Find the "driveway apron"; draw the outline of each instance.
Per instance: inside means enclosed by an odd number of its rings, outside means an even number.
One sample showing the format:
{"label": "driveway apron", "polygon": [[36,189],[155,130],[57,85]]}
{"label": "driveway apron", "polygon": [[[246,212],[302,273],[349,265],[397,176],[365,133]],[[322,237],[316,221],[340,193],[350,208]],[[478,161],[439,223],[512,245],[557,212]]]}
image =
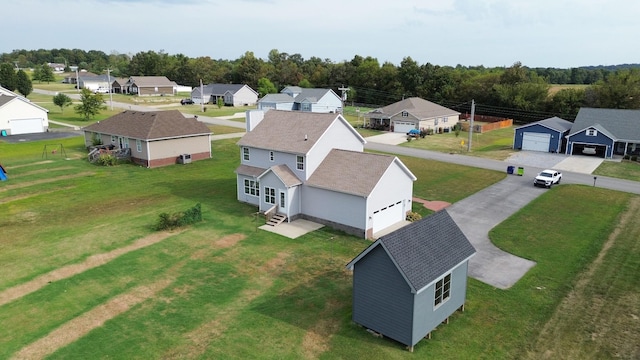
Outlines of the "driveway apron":
{"label": "driveway apron", "polygon": [[522,177],[513,175],[473,195],[455,203],[446,209],[478,252],[469,260],[469,275],[478,280],[501,289],[508,289],[530,270],[536,263],[508,253],[496,247],[490,240],[488,236],[489,231],[534,199],[543,193],[545,189],[537,188],[532,185],[530,177]]}

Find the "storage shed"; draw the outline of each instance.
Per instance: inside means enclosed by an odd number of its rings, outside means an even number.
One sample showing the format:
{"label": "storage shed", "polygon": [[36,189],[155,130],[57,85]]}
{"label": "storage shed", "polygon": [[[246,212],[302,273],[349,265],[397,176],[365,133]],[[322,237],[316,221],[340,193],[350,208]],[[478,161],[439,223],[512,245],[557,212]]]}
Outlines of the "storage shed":
{"label": "storage shed", "polygon": [[353,271],[353,321],[367,328],[408,346],[410,350],[424,337],[429,337],[431,332],[440,324],[447,321],[449,316],[458,309],[463,310],[466,296],[468,261],[477,252],[445,209],[401,228],[378,239],[347,264],[347,268]]}

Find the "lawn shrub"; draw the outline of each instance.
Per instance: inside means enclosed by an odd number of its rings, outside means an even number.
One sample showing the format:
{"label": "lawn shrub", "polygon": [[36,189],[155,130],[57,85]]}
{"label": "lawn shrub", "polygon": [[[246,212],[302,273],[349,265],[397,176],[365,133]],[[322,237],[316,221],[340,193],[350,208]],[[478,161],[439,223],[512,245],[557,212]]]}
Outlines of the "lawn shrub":
{"label": "lawn shrub", "polygon": [[202,220],[201,206],[200,202],[193,207],[183,212],[176,212],[171,214],[167,213],[162,213],[159,215],[159,219],[156,225],[156,230],[160,231],[163,230],[168,230],[192,224],[198,222]]}
{"label": "lawn shrub", "polygon": [[406,216],[406,220],[412,222],[414,222],[419,220],[423,217],[422,216],[420,213],[414,212],[408,212]]}
{"label": "lawn shrub", "polygon": [[631,161],[637,161],[638,157],[637,155],[632,155],[630,158]]}
{"label": "lawn shrub", "polygon": [[117,157],[110,153],[102,153],[98,158],[95,163],[102,166],[113,166],[117,165],[118,161]]}

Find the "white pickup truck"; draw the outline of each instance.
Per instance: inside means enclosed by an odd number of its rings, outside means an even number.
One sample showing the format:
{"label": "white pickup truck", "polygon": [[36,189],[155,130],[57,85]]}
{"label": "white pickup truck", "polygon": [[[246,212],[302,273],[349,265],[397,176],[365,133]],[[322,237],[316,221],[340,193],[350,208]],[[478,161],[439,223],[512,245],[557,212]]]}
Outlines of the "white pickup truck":
{"label": "white pickup truck", "polygon": [[548,169],[541,172],[535,177],[534,182],[534,186],[545,186],[543,187],[551,188],[552,185],[560,183],[562,178],[562,173],[556,170],[550,170]]}

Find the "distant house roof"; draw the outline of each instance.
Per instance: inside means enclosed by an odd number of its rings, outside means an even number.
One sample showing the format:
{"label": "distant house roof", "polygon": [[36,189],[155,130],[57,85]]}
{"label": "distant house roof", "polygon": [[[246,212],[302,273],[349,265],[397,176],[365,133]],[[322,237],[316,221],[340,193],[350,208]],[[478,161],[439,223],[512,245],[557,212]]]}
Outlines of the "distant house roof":
{"label": "distant house roof", "polygon": [[[78,78],[84,82],[108,82],[110,77],[106,74],[97,75],[84,73],[85,74],[79,74]],[[112,80],[115,77],[111,77]]]}
{"label": "distant house roof", "polygon": [[419,292],[435,281],[444,274],[462,262],[469,259],[476,251],[446,210],[442,210],[401,228],[378,239],[357,256],[347,266],[350,270],[362,258],[377,246],[382,246],[410,287],[413,293]]}
{"label": "distant house roof", "polygon": [[143,140],[154,140],[210,134],[211,132],[205,124],[198,121],[193,118],[186,118],[177,110],[149,112],[132,111],[128,110],[83,128],[83,130],[111,135],[118,135]]}
{"label": "distant house roof", "polygon": [[416,180],[415,176],[394,156],[343,150],[336,149],[332,149],[311,176],[306,183],[308,186],[336,191],[364,197],[370,195],[381,178],[388,169],[391,164],[395,162],[407,173],[412,180]]}
{"label": "distant house roof", "polygon": [[289,103],[294,102],[294,98],[287,94],[277,93],[279,94],[267,94],[258,101],[261,102],[266,102],[285,103]]}
{"label": "distant house roof", "polygon": [[558,117],[550,118],[531,123],[515,128],[517,129],[524,128],[532,125],[539,124],[556,131],[563,133],[570,130],[573,125],[573,123]]}
{"label": "distant house roof", "polygon": [[330,113],[319,113],[275,110],[270,110],[265,113],[264,117],[260,122],[252,131],[248,132],[236,143],[241,146],[245,146],[297,154],[307,154],[335,121],[343,121],[360,140],[363,144],[367,141],[354,130],[340,114]]}
{"label": "distant house roof", "polygon": [[319,99],[323,98],[326,94],[331,93],[339,99],[340,98],[332,89],[310,88],[303,88],[296,86],[287,86],[279,94],[266,94],[259,102],[273,102],[284,103],[288,102],[301,103],[305,101],[313,103],[317,103]]}
{"label": "distant house roof", "polygon": [[178,85],[173,81],[169,80],[166,76],[130,76],[128,83],[130,84],[134,84],[138,87],[154,87],[158,86],[165,87],[172,87]]}
{"label": "distant house roof", "polygon": [[598,124],[602,128],[598,130],[606,129],[609,137],[614,140],[621,140],[640,141],[640,110],[618,109],[586,108],[581,108],[578,113],[571,129],[571,135]]}
{"label": "distant house roof", "polygon": [[[218,96],[222,96],[228,91],[234,94],[243,88],[246,87],[254,92],[256,92],[248,86],[244,84],[229,84],[214,83],[203,86],[203,91],[206,97],[211,95]],[[200,91],[200,87],[194,87],[198,94]]]}
{"label": "distant house roof", "polygon": [[404,111],[406,111],[418,119],[427,119],[439,116],[457,115],[461,114],[456,111],[417,97],[411,97],[381,108],[375,109],[365,114],[369,117],[378,118],[390,118]]}

